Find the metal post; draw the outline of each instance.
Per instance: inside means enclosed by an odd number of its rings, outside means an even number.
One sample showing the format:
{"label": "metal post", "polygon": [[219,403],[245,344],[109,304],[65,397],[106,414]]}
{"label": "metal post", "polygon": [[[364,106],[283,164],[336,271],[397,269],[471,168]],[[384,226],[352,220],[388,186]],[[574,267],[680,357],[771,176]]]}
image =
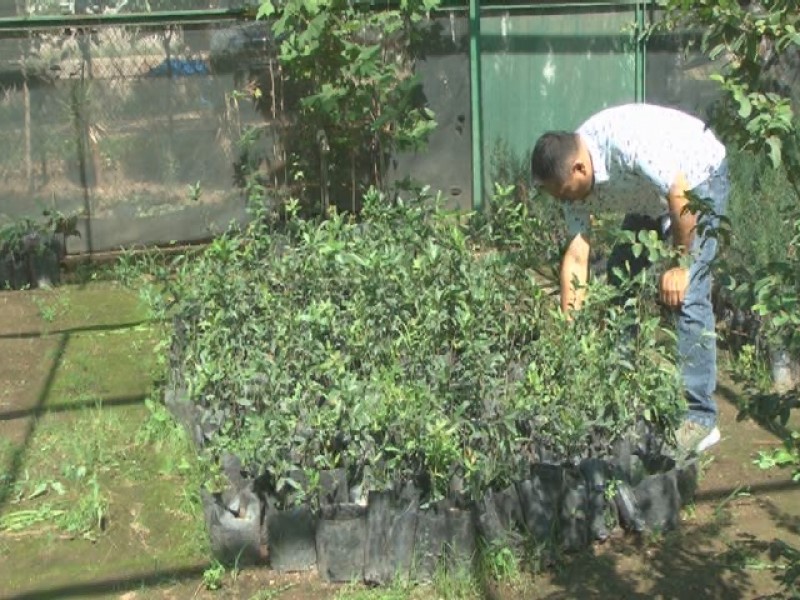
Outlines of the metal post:
{"label": "metal post", "polygon": [[472,159],[472,204],[473,210],[479,211],[483,209],[483,157],[481,84],[480,11],[480,0],[469,0],[470,54],[470,86]]}
{"label": "metal post", "polygon": [[634,35],[635,51],[635,102],[644,102],[646,97],[645,90],[646,83],[645,66],[645,38],[644,34],[645,26],[645,1],[635,3],[635,31]]}

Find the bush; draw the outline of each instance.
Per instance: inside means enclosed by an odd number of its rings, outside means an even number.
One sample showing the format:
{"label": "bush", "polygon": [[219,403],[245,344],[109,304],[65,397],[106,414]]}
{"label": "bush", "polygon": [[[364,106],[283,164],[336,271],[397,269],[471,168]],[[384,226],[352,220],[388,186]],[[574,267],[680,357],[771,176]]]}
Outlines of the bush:
{"label": "bush", "polygon": [[[314,490],[322,470],[345,467],[349,483],[376,490],[411,480],[429,500],[441,499],[458,483],[471,498],[525,476],[533,462],[575,462],[585,456],[608,456],[613,442],[644,419],[660,428],[673,427],[684,408],[677,369],[670,357],[672,341],[640,299],[629,300],[627,309],[612,300],[612,290],[597,284],[574,322],[567,322],[520,256],[509,249],[500,252],[486,240],[493,238],[489,226],[475,226],[474,217],[449,214],[428,199],[391,204],[372,191],[365,199],[361,223],[334,213],[325,221],[301,220],[290,207],[285,223],[254,222],[244,232],[220,237],[193,265],[186,264],[170,287],[178,327],[173,339],[172,385],[187,388],[190,399],[202,408],[206,427],[214,431],[209,450],[218,455],[228,450],[241,458],[246,468],[283,506],[301,500]],[[535,235],[521,224],[513,230]]]}
{"label": "bush", "polygon": [[45,210],[43,214],[47,221],[42,222],[26,217],[0,225],[0,289],[10,288],[16,289],[43,283],[48,279],[50,284],[57,282],[59,277],[59,262],[66,252],[66,237],[81,234],[76,230],[77,216],[66,216],[57,211]]}
{"label": "bush", "polygon": [[728,213],[734,235],[729,249],[731,264],[738,269],[746,269],[752,276],[761,271],[768,265],[785,257],[792,238],[792,228],[786,226],[787,212],[796,205],[797,197],[783,167],[776,169],[763,158],[759,159],[746,153],[733,150],[730,154],[731,190]]}

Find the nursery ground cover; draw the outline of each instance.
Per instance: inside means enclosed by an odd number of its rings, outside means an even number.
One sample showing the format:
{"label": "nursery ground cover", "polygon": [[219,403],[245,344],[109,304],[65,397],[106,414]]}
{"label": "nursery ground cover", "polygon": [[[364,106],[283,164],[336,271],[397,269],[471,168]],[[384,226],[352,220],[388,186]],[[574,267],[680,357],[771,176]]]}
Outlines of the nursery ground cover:
{"label": "nursery ground cover", "polygon": [[[192,490],[191,454],[144,403],[158,373],[153,351],[153,325],[115,328],[121,324],[139,323],[147,316],[134,295],[108,282],[67,287],[51,292],[15,292],[0,295],[0,437],[0,468],[3,478],[0,518],[26,511],[30,524],[0,531],[0,597],[5,598],[311,598],[380,599],[441,597],[446,598],[695,597],[744,598],[767,597],[780,590],[770,558],[770,546],[776,538],[797,545],[800,541],[800,507],[797,503],[797,487],[786,472],[758,470],[751,462],[757,450],[779,443],[776,438],[751,421],[735,422],[736,389],[724,381],[719,391],[724,437],[706,464],[695,506],[687,509],[681,531],[639,540],[621,536],[578,556],[566,558],[556,571],[536,577],[521,576],[501,585],[444,581],[435,586],[378,590],[320,584],[313,574],[280,576],[265,569],[220,572],[221,590],[207,591],[202,574],[211,566]],[[52,318],[42,307],[67,307]]]}
{"label": "nursery ground cover", "polygon": [[2,312],[0,386],[0,559],[0,597],[30,593],[30,597],[87,597],[97,591],[130,587],[130,582],[202,572],[206,559],[203,533],[181,475],[187,471],[185,448],[169,447],[169,426],[160,429],[146,405],[155,374],[154,334],[135,295],[107,282],[81,286],[67,286],[56,291],[32,291],[0,294]]}

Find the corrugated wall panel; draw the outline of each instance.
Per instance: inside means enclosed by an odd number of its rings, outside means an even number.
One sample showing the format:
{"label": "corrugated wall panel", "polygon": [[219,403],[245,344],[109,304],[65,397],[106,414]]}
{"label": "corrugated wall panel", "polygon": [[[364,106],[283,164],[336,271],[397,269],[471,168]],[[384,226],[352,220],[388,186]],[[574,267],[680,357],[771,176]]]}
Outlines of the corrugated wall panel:
{"label": "corrugated wall panel", "polygon": [[615,104],[635,101],[635,55],[631,32],[635,17],[634,6],[611,7],[607,9],[575,6],[557,10],[516,9],[512,12],[484,7],[481,23],[481,47],[484,187],[490,192],[499,156],[524,166],[534,141],[543,132],[550,129],[573,129],[594,112]]}

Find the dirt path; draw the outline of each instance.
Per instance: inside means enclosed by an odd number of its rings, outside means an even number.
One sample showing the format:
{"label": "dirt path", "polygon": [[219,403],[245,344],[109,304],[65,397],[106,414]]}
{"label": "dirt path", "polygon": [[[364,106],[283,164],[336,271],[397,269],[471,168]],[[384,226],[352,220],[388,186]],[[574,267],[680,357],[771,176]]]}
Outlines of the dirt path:
{"label": "dirt path", "polygon": [[[110,284],[95,284],[88,288],[66,288],[57,292],[0,293],[0,517],[26,508],[64,507],[63,498],[83,499],[91,488],[76,473],[90,468],[107,504],[105,529],[95,536],[68,535],[44,523],[18,531],[0,531],[0,599],[111,598],[134,600],[149,598],[273,598],[289,600],[334,598],[343,587],[321,584],[314,574],[279,575],[263,568],[224,574],[220,592],[206,591],[202,576],[209,564],[198,515],[186,509],[186,484],[171,448],[137,443],[137,432],[149,416],[143,401],[151,384],[152,338],[146,328],[132,326],[144,319],[133,295]],[[619,536],[580,555],[566,558],[557,570],[498,588],[487,588],[482,595],[495,598],[693,598],[747,599],[771,597],[778,592],[780,571],[770,570],[770,554],[779,539],[800,548],[800,486],[784,471],[761,471],[751,462],[757,451],[776,446],[778,439],[751,421],[736,422],[735,390],[724,380],[718,391],[723,439],[708,455],[694,506],[687,508],[681,530],[661,536]],[[430,598],[433,590],[418,588],[411,597]],[[377,591],[359,598],[383,599]],[[59,497],[59,485],[67,490]]]}

